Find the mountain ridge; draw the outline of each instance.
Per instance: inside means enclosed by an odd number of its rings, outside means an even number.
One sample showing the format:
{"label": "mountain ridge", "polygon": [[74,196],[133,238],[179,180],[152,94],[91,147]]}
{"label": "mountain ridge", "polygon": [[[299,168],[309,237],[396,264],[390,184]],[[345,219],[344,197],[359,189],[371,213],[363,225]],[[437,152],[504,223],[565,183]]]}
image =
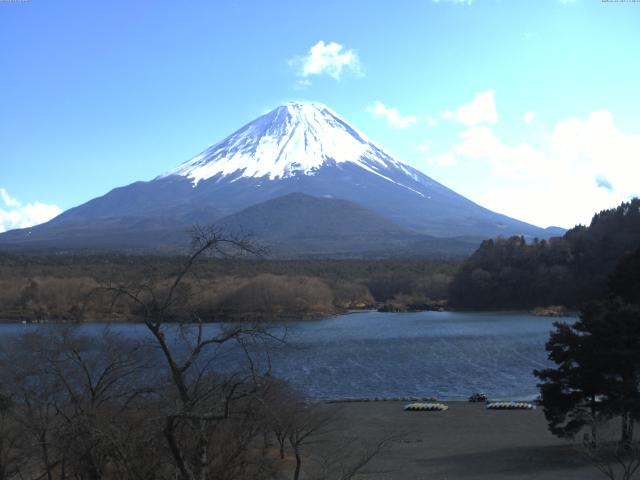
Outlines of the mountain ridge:
{"label": "mountain ridge", "polygon": [[[111,243],[118,249],[127,244],[127,236],[138,238],[134,245],[144,245],[145,236],[151,244],[169,245],[181,236],[176,233],[195,223],[210,224],[255,205],[296,192],[319,198],[333,198],[351,202],[382,217],[398,226],[398,234],[419,235],[430,237],[471,237],[479,240],[489,237],[519,235],[544,238],[557,234],[557,230],[546,230],[486,209],[460,195],[407,164],[391,156],[323,104],[289,103],[255,119],[187,161],[147,182],[142,181],[114,189],[102,196],[68,210],[49,222],[32,228],[0,235],[0,245],[24,242],[34,245],[34,237],[52,245],[65,238],[65,228],[80,244],[83,237],[90,243],[96,241],[96,231],[101,229],[104,238],[119,239]],[[164,235],[168,241],[159,242],[158,235]]]}
{"label": "mountain ridge", "polygon": [[[292,193],[248,207],[215,223],[226,232],[241,236],[250,231],[252,238],[268,248],[271,254],[279,258],[319,257],[332,258],[346,257],[373,258],[432,257],[463,257],[470,254],[478,245],[472,240],[457,238],[441,239],[408,232],[387,219],[352,202],[346,200],[314,197],[303,193]],[[244,225],[250,225],[251,229],[247,229]]]}

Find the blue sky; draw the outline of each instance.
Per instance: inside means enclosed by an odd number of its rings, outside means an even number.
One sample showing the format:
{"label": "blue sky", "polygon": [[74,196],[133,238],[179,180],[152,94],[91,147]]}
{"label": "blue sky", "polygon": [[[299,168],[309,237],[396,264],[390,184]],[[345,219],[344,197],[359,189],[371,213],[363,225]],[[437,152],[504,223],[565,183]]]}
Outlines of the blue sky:
{"label": "blue sky", "polygon": [[367,2],[203,1],[111,1],[107,2],[20,0],[0,4],[0,231],[36,223],[115,188],[139,180],[149,180],[181,163],[266,111],[290,100],[322,101],[392,153],[467,197],[492,209],[542,226],[587,223],[594,211],[612,206],[640,192],[640,3],[615,3],[596,0],[500,1],[496,0]]}

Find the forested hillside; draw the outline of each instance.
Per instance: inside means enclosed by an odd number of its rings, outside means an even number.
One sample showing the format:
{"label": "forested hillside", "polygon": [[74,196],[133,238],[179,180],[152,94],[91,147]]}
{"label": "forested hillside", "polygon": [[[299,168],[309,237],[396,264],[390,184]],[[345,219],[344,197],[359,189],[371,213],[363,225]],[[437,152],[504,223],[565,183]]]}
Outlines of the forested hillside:
{"label": "forested hillside", "polygon": [[562,237],[528,242],[522,237],[501,238],[484,241],[476,252],[461,266],[450,287],[449,298],[450,305],[461,308],[504,309],[515,309],[549,305],[564,305],[568,307],[576,307],[588,300],[598,299],[606,296],[608,276],[624,255],[628,255],[640,248],[640,199],[635,198],[613,209],[602,211],[594,216],[589,226],[578,226],[570,230]]}

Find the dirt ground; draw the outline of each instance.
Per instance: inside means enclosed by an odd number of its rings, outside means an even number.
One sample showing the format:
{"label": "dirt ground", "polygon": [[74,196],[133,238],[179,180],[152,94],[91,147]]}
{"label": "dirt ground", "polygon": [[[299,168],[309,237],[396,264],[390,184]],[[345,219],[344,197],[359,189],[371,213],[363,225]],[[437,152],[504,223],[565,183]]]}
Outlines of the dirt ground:
{"label": "dirt ground", "polygon": [[357,479],[388,480],[420,480],[479,479],[488,480],[517,479],[540,479],[585,480],[606,478],[583,459],[571,443],[557,438],[548,432],[542,410],[499,411],[486,409],[483,403],[447,402],[450,410],[443,412],[405,412],[403,402],[362,402],[331,404],[327,407],[338,409],[338,428],[333,434],[335,444],[343,438],[357,437],[371,443],[388,436],[394,437],[388,444],[362,471]]}

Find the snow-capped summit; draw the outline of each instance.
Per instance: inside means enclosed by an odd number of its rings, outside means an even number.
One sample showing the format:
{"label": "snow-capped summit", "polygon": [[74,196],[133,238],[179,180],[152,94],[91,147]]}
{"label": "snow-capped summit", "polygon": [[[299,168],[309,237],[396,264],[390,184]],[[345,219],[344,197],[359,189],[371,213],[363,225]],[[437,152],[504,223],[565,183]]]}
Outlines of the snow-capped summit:
{"label": "snow-capped summit", "polygon": [[321,103],[306,103],[292,102],[281,106],[249,123],[220,142],[211,146],[193,158],[161,176],[179,175],[189,178],[195,183],[220,175],[220,178],[231,176],[231,181],[244,177],[266,177],[270,180],[282,179],[301,174],[314,175],[321,166],[350,162],[374,174],[391,181],[384,173],[387,168],[400,169],[414,177],[410,170],[373,143],[329,108]]}
{"label": "snow-capped summit", "polygon": [[432,251],[448,254],[455,250],[468,253],[484,238],[513,234],[544,238],[553,233],[486,209],[453,191],[414,168],[395,159],[327,107],[317,103],[289,103],[261,116],[176,168],[148,182],[140,181],[113,190],[84,204],[66,211],[51,221],[25,231],[17,230],[0,235],[0,245],[7,244],[68,248],[169,248],[188,244],[187,229],[196,223],[217,225],[224,229],[256,234],[264,240],[277,243],[282,255],[364,255],[364,251],[385,255],[411,255],[417,252]]}

